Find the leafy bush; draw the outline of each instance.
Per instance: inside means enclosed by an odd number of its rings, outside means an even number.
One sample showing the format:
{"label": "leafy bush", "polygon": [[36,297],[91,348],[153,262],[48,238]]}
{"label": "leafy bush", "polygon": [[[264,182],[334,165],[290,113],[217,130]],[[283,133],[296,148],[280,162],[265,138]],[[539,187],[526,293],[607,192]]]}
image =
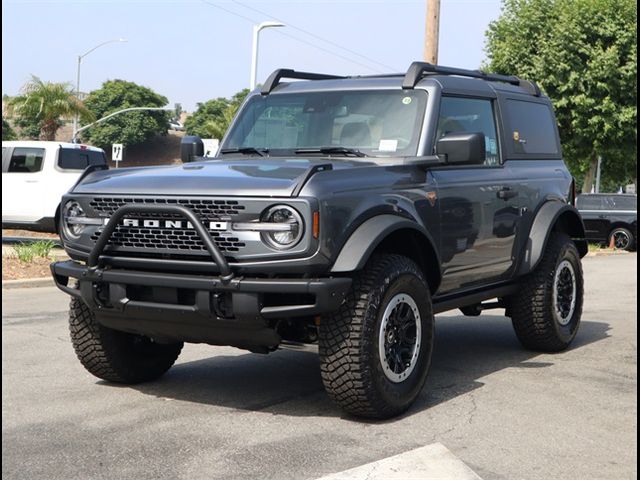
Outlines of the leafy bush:
{"label": "leafy bush", "polygon": [[3,118],[2,121],[2,139],[3,141],[8,140],[16,140],[17,138],[15,132],[12,128],[10,124]]}

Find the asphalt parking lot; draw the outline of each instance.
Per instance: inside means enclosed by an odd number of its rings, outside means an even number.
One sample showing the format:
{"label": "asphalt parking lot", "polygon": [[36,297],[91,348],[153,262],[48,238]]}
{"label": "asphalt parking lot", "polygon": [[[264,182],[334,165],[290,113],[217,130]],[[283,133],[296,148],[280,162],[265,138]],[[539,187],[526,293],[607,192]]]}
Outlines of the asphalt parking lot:
{"label": "asphalt parking lot", "polygon": [[247,479],[313,479],[439,442],[484,479],[635,479],[637,475],[637,254],[588,257],[584,262],[586,293],[582,327],[571,349],[558,355],[538,354],[521,349],[509,321],[494,311],[473,319],[452,312],[438,317],[435,354],[429,380],[416,405],[403,417],[387,422],[365,422],[345,416],[329,401],[322,388],[316,355],[283,350],[266,356],[220,347],[187,344],[177,364],[159,381],[130,388],[104,383],[85,372],[75,357],[67,335],[66,310],[69,298],[52,287],[3,290],[2,343],[2,477],[8,479]]}

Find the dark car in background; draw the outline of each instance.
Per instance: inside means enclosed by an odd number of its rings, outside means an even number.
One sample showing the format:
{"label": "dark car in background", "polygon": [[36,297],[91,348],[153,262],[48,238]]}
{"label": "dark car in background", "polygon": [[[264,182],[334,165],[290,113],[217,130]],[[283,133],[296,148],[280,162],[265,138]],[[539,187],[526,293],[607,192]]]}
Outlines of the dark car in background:
{"label": "dark car in background", "polygon": [[637,227],[637,194],[619,194],[609,193],[607,194],[582,194],[577,197],[577,207],[583,219],[585,227],[587,240],[591,242],[613,244],[614,248],[630,251],[636,249]]}

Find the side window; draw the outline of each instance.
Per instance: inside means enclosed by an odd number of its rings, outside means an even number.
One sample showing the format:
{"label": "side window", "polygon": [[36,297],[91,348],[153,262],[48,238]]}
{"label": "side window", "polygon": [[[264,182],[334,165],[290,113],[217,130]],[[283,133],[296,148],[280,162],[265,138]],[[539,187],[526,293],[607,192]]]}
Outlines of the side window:
{"label": "side window", "polygon": [[513,143],[513,152],[517,154],[548,155],[560,154],[555,127],[555,120],[550,107],[545,104],[510,99],[505,102],[510,127],[508,131]]}
{"label": "side window", "polygon": [[608,209],[617,210],[624,210],[633,211],[637,210],[637,197],[633,196],[620,195],[616,196],[606,197],[606,204]]}
{"label": "side window", "polygon": [[62,148],[59,150],[58,161],[58,167],[67,170],[85,170],[89,164],[89,154],[87,150],[73,149]]}
{"label": "side window", "polygon": [[602,197],[590,195],[586,195],[579,195],[577,198],[577,208],[584,210],[603,210]]}
{"label": "side window", "polygon": [[499,146],[492,101],[487,99],[476,99],[456,97],[442,97],[436,137],[436,141],[449,133],[458,132],[465,132],[472,133],[479,132],[484,134],[486,154],[485,165],[493,166],[499,164]]}
{"label": "side window", "polygon": [[14,148],[7,172],[22,173],[34,173],[42,170],[45,153],[45,149],[39,148]]}

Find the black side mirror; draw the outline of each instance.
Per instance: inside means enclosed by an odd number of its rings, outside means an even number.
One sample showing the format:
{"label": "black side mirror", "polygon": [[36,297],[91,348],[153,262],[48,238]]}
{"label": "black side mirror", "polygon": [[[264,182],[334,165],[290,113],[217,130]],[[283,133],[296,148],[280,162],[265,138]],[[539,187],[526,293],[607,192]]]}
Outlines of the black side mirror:
{"label": "black side mirror", "polygon": [[449,164],[483,164],[486,158],[485,139],[483,133],[479,132],[470,133],[464,132],[454,132],[446,135],[437,141],[436,148],[436,154],[445,156],[445,162]]}
{"label": "black side mirror", "polygon": [[204,157],[204,146],[203,142],[201,138],[197,136],[184,136],[181,141],[181,159],[183,163],[188,163],[194,161],[198,157]]}

